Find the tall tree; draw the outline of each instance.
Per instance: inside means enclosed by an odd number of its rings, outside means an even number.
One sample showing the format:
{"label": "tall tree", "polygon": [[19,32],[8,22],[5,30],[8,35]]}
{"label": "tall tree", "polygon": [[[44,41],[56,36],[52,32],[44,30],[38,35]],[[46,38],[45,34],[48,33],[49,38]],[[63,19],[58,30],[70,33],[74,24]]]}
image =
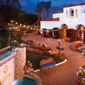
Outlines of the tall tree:
{"label": "tall tree", "polygon": [[47,18],[48,20],[48,13],[49,9],[51,6],[51,1],[49,1],[45,3],[45,6]]}
{"label": "tall tree", "polygon": [[47,4],[43,1],[41,2],[42,4],[42,16],[43,14],[42,19],[44,19],[44,12],[45,4]]}
{"label": "tall tree", "polygon": [[36,11],[38,14],[38,23],[40,23],[41,13],[43,8],[42,3],[42,2],[38,3],[37,4]]}
{"label": "tall tree", "polygon": [[10,19],[14,19],[17,18],[19,11],[21,8],[21,4],[20,6],[19,0],[0,0],[0,26],[1,24],[2,28],[5,28],[6,27],[8,22],[12,20]]}

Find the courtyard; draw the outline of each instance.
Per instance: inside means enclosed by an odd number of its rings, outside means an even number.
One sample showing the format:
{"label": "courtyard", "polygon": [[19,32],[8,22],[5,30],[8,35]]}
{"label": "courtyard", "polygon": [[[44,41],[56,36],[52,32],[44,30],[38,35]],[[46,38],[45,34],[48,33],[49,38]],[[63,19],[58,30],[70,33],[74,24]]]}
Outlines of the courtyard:
{"label": "courtyard", "polygon": [[[69,45],[70,46],[77,43],[84,43],[81,41],[71,42],[67,42],[63,40],[65,39],[60,39],[60,46],[64,48],[65,49],[59,52],[63,53],[62,52],[66,54],[67,60],[67,62],[61,65],[53,67],[53,68],[42,70],[44,71],[38,71],[34,73],[36,74],[41,78],[42,82],[43,85],[77,85],[76,80],[76,72],[77,72],[79,67],[84,65],[85,64],[84,61],[85,63],[85,58],[82,53],[74,51],[69,49]],[[36,35],[36,33],[35,32],[27,34],[27,37],[23,39],[26,41],[28,40],[32,40],[36,42],[36,43],[40,43],[39,42],[43,44],[43,43],[52,48],[53,51],[58,52],[58,51],[55,47],[57,44],[58,46],[58,41],[57,39],[49,38],[45,38],[40,35]]]}

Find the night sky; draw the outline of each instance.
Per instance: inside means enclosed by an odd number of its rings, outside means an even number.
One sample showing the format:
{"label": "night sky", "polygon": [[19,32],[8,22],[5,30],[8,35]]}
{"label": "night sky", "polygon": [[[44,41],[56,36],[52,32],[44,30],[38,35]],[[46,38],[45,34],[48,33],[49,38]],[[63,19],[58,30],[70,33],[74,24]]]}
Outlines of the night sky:
{"label": "night sky", "polygon": [[[34,13],[36,7],[37,1],[37,0],[23,0],[19,0],[21,5],[22,5],[22,10],[23,10],[29,13]],[[38,1],[38,2],[45,1],[46,2],[47,1],[51,1],[52,5],[51,3],[51,7],[53,7],[66,4],[74,4],[85,3],[85,0],[38,0]]]}

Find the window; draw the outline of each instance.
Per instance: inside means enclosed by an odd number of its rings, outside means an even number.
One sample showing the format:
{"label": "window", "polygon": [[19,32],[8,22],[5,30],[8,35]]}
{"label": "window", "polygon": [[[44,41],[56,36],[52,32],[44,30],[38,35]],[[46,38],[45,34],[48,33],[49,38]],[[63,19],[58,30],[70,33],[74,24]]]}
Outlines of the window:
{"label": "window", "polygon": [[70,17],[74,17],[74,11],[72,7],[70,10]]}
{"label": "window", "polygon": [[85,14],[85,10],[84,8],[84,12]]}
{"label": "window", "polygon": [[78,10],[76,8],[76,17],[78,17]]}
{"label": "window", "polygon": [[66,16],[68,19],[68,10],[66,10]]}

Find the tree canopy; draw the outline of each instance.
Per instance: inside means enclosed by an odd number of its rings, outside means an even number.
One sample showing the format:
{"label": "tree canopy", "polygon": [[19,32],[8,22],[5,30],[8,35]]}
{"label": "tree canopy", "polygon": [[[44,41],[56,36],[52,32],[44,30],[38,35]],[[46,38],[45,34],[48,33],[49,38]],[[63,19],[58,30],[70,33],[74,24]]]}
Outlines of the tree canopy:
{"label": "tree canopy", "polygon": [[12,18],[14,20],[16,16],[17,19],[19,12],[20,8],[21,10],[21,4],[20,6],[19,0],[0,0],[0,26],[1,24],[2,28],[5,28],[8,22],[11,21]]}
{"label": "tree canopy", "polygon": [[[36,11],[38,14],[38,20],[40,21],[41,14],[42,10],[46,9],[46,14],[48,19],[48,11],[51,6],[51,1],[46,2],[42,1],[42,2],[37,3]],[[43,14],[43,20],[44,18],[44,12]]]}
{"label": "tree canopy", "polygon": [[36,14],[32,14],[24,12],[25,13],[20,13],[18,18],[17,19],[18,22],[26,25],[30,25],[36,22],[37,22],[37,15]]}

